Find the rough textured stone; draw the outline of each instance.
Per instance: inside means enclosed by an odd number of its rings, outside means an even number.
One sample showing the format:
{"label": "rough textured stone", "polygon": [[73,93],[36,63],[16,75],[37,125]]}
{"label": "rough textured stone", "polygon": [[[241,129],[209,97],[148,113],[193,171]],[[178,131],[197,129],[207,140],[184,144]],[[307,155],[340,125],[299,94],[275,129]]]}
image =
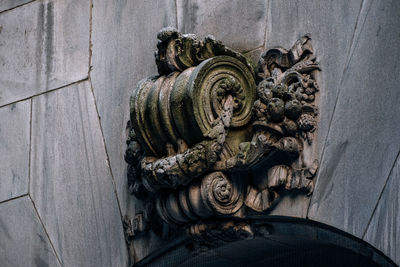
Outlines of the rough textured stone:
{"label": "rough textured stone", "polygon": [[400,196],[399,192],[400,186],[400,160],[398,159],[392,171],[386,186],[383,192],[382,196],[374,213],[371,221],[365,235],[364,240],[365,240],[383,252],[398,264],[400,264],[400,256],[399,252],[400,248],[400,233],[399,229],[400,217]]}
{"label": "rough textured stone", "polygon": [[0,73],[0,106],[18,100],[83,79],[87,77],[89,53],[89,1],[69,0],[67,1],[36,1],[31,3],[0,14],[0,65],[3,69]]}
{"label": "rough textured stone", "polygon": [[31,100],[25,101],[10,105],[0,108],[0,202],[12,198],[28,193],[29,181],[29,149],[30,127],[30,106]]}
{"label": "rough textured stone", "polygon": [[36,213],[28,195],[27,196],[0,204],[0,256],[1,266],[5,267],[24,266],[60,266],[56,257],[53,249]]}
{"label": "rough textured stone", "polygon": [[96,1],[93,8],[92,65],[91,77],[108,153],[112,170],[115,180],[123,214],[129,209],[133,207],[134,198],[128,194],[126,170],[127,166],[124,160],[126,134],[125,130],[126,124],[129,119],[129,98],[137,82],[143,78],[157,73],[154,55],[157,43],[154,37],[161,28],[168,26],[176,26],[176,16],[175,1],[170,0],[144,1],[120,1],[116,3],[103,0]]}
{"label": "rough textured stone", "polygon": [[344,73],[343,82],[338,85],[342,88],[338,100],[335,112],[329,133],[317,183],[309,213],[310,218],[333,226],[360,237],[364,231],[371,216],[400,147],[398,140],[398,134],[400,130],[400,123],[398,116],[400,109],[398,102],[400,95],[398,85],[400,80],[397,74],[400,70],[398,60],[400,53],[396,47],[400,47],[400,30],[398,26],[400,22],[398,14],[400,10],[400,1],[374,1],[370,7],[361,30],[347,68]]}
{"label": "rough textured stone", "polygon": [[191,1],[177,0],[178,28],[182,33],[194,33],[203,36],[211,34],[219,40],[231,47],[240,51],[248,51],[263,45],[265,37],[265,31],[267,11],[267,1],[263,0],[245,1],[241,1],[221,0],[217,1],[211,0],[197,0]]}
{"label": "rough textured stone", "polygon": [[30,2],[34,0],[3,0],[1,1],[0,2],[0,12],[11,9]]}
{"label": "rough textured stone", "polygon": [[82,82],[56,91],[38,96],[33,99],[32,116],[31,189],[32,198],[35,204],[63,265],[68,266],[127,266],[127,251],[123,234],[122,223],[109,169],[107,165],[107,159],[93,96],[88,82]]}

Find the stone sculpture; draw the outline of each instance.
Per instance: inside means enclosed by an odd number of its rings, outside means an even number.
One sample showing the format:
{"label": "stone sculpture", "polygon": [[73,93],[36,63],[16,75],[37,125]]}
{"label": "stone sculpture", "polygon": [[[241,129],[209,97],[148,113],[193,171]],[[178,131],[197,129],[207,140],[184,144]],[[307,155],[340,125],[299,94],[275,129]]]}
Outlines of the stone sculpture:
{"label": "stone sculpture", "polygon": [[319,88],[314,75],[321,69],[314,55],[310,36],[306,35],[300,38],[291,49],[273,48],[262,54],[256,72],[246,57],[208,36],[203,40],[192,34],[182,34],[172,28],[164,28],[158,35],[158,50],[155,54],[159,75],[141,80],[132,93],[126,154],[125,158],[129,165],[128,180],[131,192],[145,204],[146,210],[136,216],[134,226],[128,217],[126,226],[131,237],[152,227],[156,231],[157,225],[145,226],[155,218],[161,218],[160,223],[173,227],[177,225],[186,227],[188,233],[197,236],[208,229],[228,229],[243,236],[252,236],[255,230],[242,221],[255,214],[268,214],[283,191],[289,192],[295,190],[310,195],[313,190],[313,179],[318,167],[318,160],[305,162],[303,154],[305,147],[312,147],[318,120],[318,109],[315,102]]}

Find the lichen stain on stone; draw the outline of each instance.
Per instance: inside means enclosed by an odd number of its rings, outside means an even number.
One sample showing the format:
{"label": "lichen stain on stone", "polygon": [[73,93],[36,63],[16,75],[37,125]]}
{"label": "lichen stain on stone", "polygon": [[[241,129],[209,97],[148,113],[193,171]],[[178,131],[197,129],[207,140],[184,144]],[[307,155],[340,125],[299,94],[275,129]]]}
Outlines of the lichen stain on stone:
{"label": "lichen stain on stone", "polygon": [[54,2],[50,2],[46,4],[41,3],[39,6],[39,9],[37,21],[38,28],[37,32],[36,55],[38,61],[36,72],[36,84],[39,86],[42,80],[46,80],[46,90],[49,86],[49,80],[53,71],[54,45],[55,38],[54,37],[55,32],[54,27]]}

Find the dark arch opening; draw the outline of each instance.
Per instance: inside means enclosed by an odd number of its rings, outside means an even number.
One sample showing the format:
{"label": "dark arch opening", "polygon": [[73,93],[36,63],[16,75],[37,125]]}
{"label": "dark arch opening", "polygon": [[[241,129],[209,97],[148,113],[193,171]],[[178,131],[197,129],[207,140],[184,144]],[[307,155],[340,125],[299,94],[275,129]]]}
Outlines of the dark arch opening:
{"label": "dark arch opening", "polygon": [[360,266],[397,266],[394,262],[378,250],[366,242],[345,232],[324,224],[304,219],[276,216],[258,216],[251,219],[252,223],[264,228],[268,234],[262,237],[256,237],[252,239],[241,240],[225,244],[219,247],[206,250],[201,253],[193,254],[193,242],[190,238],[181,239],[144,259],[134,266],[177,266],[181,267],[220,266],[227,266],[231,267],[240,266]]}

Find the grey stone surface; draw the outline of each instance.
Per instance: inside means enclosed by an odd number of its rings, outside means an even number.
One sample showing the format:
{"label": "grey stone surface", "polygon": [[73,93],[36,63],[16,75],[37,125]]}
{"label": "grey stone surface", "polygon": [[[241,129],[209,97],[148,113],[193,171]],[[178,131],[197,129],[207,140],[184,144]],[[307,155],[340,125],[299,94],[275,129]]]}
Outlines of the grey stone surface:
{"label": "grey stone surface", "polygon": [[[334,108],[340,81],[352,43],[352,38],[360,9],[361,4],[361,0],[351,1],[341,1],[313,0],[301,1],[292,0],[288,1],[269,1],[268,6],[267,25],[265,49],[269,49],[273,47],[280,46],[289,49],[297,39],[307,33],[311,33],[313,44],[314,52],[321,65],[322,70],[318,75],[318,80],[321,90],[318,101],[320,110],[320,123],[318,127],[317,138],[318,142],[313,151],[305,151],[307,161],[311,162],[315,159],[320,159],[321,152],[323,148],[327,132]],[[306,216],[304,207],[309,204],[311,198],[302,197],[295,201],[287,199],[284,203],[290,203],[290,205],[286,205],[273,213],[283,215],[302,214],[301,218]]]}
{"label": "grey stone surface", "polygon": [[310,197],[308,196],[303,192],[304,193],[298,194],[291,194],[293,195],[288,194],[282,195],[279,201],[269,214],[270,215],[277,215],[290,216],[295,217],[304,218],[307,216],[308,206],[310,201]]}
{"label": "grey stone surface", "polygon": [[399,62],[400,54],[398,48],[400,44],[400,19],[398,15],[400,11],[400,1],[373,1],[366,15],[366,21],[359,27],[362,27],[343,79],[339,85],[342,89],[340,93],[329,133],[316,187],[310,208],[309,214],[310,218],[336,227],[356,236],[361,237],[371,216],[400,147],[398,136],[400,127],[398,98],[400,100],[399,79],[398,74],[400,70]]}
{"label": "grey stone surface", "polygon": [[29,181],[29,155],[30,123],[30,113],[31,101],[27,100],[0,108],[0,202],[12,198],[28,193]]}
{"label": "grey stone surface", "polygon": [[34,0],[0,0],[0,12],[11,9],[30,2]]}
{"label": "grey stone surface", "polygon": [[0,204],[0,265],[4,267],[27,266],[60,266],[46,234],[35,211],[29,196],[16,199]]}
{"label": "grey stone surface", "polygon": [[62,264],[66,266],[126,266],[128,260],[121,219],[115,192],[107,162],[106,155],[93,95],[90,89],[89,82],[83,82],[33,98],[32,115],[31,187],[32,197]]}
{"label": "grey stone surface", "polygon": [[36,1],[0,14],[0,64],[1,68],[0,77],[0,106],[12,102],[83,79],[88,75],[89,49],[89,32],[90,16],[89,1],[69,0],[65,1]]}
{"label": "grey stone surface", "polygon": [[397,263],[400,264],[400,233],[399,229],[400,219],[400,196],[399,192],[400,186],[400,160],[399,157],[392,171],[386,186],[383,192],[382,196],[374,213],[372,219],[364,237],[364,240],[368,242],[383,252]]}
{"label": "grey stone surface", "polygon": [[194,33],[201,36],[212,35],[225,44],[240,51],[248,51],[264,45],[265,34],[265,30],[267,19],[267,0],[261,0],[243,1],[221,0],[217,1],[213,0],[195,0],[191,1],[181,0],[177,0],[178,29],[182,32],[187,33]]}
{"label": "grey stone surface", "polygon": [[307,33],[311,33],[313,42],[314,52],[321,65],[322,70],[319,75],[319,84],[321,88],[320,103],[319,148],[319,155],[323,146],[336,100],[339,85],[343,72],[348,60],[348,55],[351,47],[354,30],[356,25],[361,4],[361,0],[348,1],[344,0],[336,1],[322,0],[311,0],[303,1],[291,0],[289,1],[269,1],[269,11],[266,38],[266,49],[277,46],[281,46],[286,48],[290,48],[298,38]]}
{"label": "grey stone surface", "polygon": [[125,130],[126,124],[129,119],[129,99],[133,89],[141,79],[157,74],[154,53],[156,49],[157,40],[156,35],[161,28],[168,26],[176,26],[176,16],[175,1],[171,0],[141,1],[123,1],[112,3],[106,0],[96,1],[93,8],[92,63],[91,79],[93,86],[102,127],[112,170],[115,179],[123,215],[129,209],[133,209],[135,199],[128,193],[126,171],[127,165],[124,160],[126,134]]}

